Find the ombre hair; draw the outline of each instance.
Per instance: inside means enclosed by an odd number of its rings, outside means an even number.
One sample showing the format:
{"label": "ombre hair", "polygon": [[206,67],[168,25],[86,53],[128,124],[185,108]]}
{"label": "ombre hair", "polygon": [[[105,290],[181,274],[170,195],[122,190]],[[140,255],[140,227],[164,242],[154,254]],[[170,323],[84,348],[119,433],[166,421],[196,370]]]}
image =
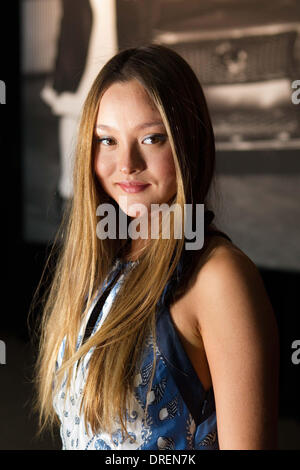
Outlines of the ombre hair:
{"label": "ombre hair", "polygon": [[[67,222],[59,236],[60,249],[52,282],[44,306],[41,326],[39,355],[36,367],[37,402],[42,430],[46,424],[54,424],[56,416],[53,406],[53,382],[58,387],[67,372],[69,388],[72,367],[93,347],[95,348],[91,358],[81,405],[86,425],[90,425],[93,432],[97,432],[101,429],[111,432],[113,421],[116,417],[120,420],[123,431],[127,432],[124,418],[129,396],[133,389],[133,379],[145,342],[150,332],[155,346],[155,329],[156,307],[166,284],[173,275],[184,249],[184,238],[176,239],[171,235],[170,239],[151,239],[139,257],[139,262],[126,276],[107,317],[100,329],[76,351],[76,344],[80,326],[91,306],[92,302],[109,272],[113,261],[126,241],[115,239],[100,240],[96,234],[96,208],[110,197],[104,192],[95,174],[94,167],[94,130],[101,97],[113,83],[137,80],[146,90],[161,114],[173,152],[177,182],[177,191],[172,202],[181,205],[202,203],[208,206],[208,194],[214,178],[215,162],[214,135],[203,91],[191,67],[174,51],[158,44],[124,50],[118,53],[101,69],[93,84],[85,102],[78,134],[74,173],[74,194]],[[66,342],[62,364],[58,371],[54,372],[59,349],[64,338]],[[206,249],[205,242],[198,255],[203,257]],[[155,353],[153,363],[151,384],[155,368]]]}

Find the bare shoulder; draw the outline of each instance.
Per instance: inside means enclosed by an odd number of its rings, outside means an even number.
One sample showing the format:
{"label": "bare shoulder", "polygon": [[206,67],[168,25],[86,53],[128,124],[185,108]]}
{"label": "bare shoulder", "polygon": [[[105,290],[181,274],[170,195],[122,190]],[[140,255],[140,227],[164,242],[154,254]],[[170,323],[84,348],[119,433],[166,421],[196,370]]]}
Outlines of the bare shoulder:
{"label": "bare shoulder", "polygon": [[214,315],[217,315],[218,319],[229,320],[233,321],[235,315],[250,315],[253,321],[260,316],[261,321],[265,317],[273,317],[273,310],[263,282],[262,278],[256,265],[243,251],[233,244],[226,240],[218,236],[212,240],[208,258],[203,266],[198,271],[195,277],[194,285],[190,291],[190,299],[195,307],[194,312],[197,318],[199,325],[199,329],[210,320],[213,321]]}
{"label": "bare shoulder", "polygon": [[253,266],[254,264],[248,256],[236,245],[225,238],[219,235],[215,235],[211,237],[208,246],[208,254],[202,267],[211,268],[213,263],[220,262],[224,262],[235,259],[238,260],[238,259],[250,262]]}
{"label": "bare shoulder", "polygon": [[189,293],[191,306],[199,334],[202,339],[212,380],[216,403],[220,449],[264,449],[276,447],[277,394],[278,372],[278,332],[274,313],[258,269],[253,261],[241,250],[232,244],[214,240],[215,246],[210,252],[208,259],[198,271],[193,285]]}
{"label": "bare shoulder", "polygon": [[252,260],[239,248],[235,245],[224,239],[220,240],[220,237],[215,237],[219,240],[214,239],[211,245],[208,258],[200,271],[197,274],[198,287],[200,287],[201,281],[208,281],[213,282],[225,280],[228,282],[243,271],[243,276],[248,276],[252,274],[258,280],[260,276],[258,269]]}

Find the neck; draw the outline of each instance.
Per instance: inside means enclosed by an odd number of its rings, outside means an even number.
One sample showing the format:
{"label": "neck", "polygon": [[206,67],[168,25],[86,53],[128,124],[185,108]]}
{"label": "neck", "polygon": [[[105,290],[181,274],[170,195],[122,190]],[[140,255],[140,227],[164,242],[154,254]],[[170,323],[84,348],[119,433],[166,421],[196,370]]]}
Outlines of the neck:
{"label": "neck", "polygon": [[147,245],[149,243],[149,239],[143,239],[140,238],[136,239],[132,239],[127,251],[126,252],[124,258],[127,261],[136,261],[140,256],[143,251],[143,250]]}

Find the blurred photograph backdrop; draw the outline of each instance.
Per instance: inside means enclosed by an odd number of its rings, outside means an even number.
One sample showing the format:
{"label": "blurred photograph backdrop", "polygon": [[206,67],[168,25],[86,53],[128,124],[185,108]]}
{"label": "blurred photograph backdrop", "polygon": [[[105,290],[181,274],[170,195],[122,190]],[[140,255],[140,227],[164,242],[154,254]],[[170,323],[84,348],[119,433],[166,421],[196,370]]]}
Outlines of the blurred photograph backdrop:
{"label": "blurred photograph backdrop", "polygon": [[20,5],[20,58],[22,162],[22,271],[24,280],[20,301],[18,330],[8,321],[1,337],[6,341],[9,361],[1,367],[1,374],[6,378],[1,393],[0,449],[60,449],[60,440],[46,435],[41,439],[34,437],[37,430],[36,417],[31,414],[32,385],[29,380],[35,353],[30,343],[26,320],[29,306],[50,248],[60,223],[63,209],[72,195],[72,160],[81,108],[91,83],[104,63],[120,49],[153,42],[171,47],[185,58],[193,68],[203,87],[211,114],[216,141],[218,197],[215,202],[216,223],[256,264],[262,276],[278,322],[281,354],[280,371],[279,449],[300,449],[300,419],[299,386],[300,364],[292,362],[293,342],[300,339],[299,307],[300,261],[300,106],[292,102],[292,83],[300,78],[300,2],[295,0],[152,0],[21,0]]}

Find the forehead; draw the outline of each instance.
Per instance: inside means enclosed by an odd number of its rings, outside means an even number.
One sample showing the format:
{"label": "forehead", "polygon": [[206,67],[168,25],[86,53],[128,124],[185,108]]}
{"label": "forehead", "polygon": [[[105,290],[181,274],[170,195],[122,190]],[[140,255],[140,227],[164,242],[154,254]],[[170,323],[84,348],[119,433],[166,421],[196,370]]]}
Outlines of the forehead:
{"label": "forehead", "polygon": [[[133,124],[136,122],[138,123],[143,120],[154,119],[160,119],[160,114],[155,104],[143,86],[136,80],[132,80],[127,82],[118,82],[111,85],[104,93],[100,101],[97,120],[97,124],[105,124],[109,125],[121,121]],[[105,120],[111,121],[109,122],[103,122]]]}

